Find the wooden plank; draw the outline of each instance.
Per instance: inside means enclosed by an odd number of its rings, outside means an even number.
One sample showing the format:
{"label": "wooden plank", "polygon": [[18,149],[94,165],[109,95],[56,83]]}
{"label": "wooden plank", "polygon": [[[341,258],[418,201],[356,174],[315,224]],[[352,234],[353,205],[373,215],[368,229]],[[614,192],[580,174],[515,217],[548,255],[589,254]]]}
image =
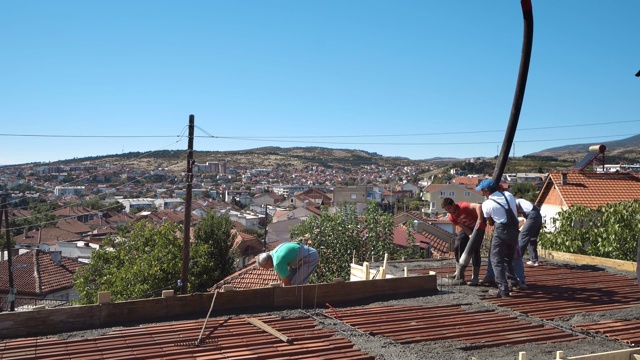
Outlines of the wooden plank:
{"label": "wooden plank", "polygon": [[604,258],[591,256],[568,253],[561,252],[542,249],[538,249],[539,256],[550,260],[563,261],[581,265],[590,265],[601,266],[629,272],[635,272],[638,264],[635,262]]}
{"label": "wooden plank", "polygon": [[577,356],[567,357],[567,360],[625,360],[634,359],[633,355],[640,354],[640,349],[634,348],[636,349],[627,349],[608,352]]}
{"label": "wooden plank", "polygon": [[283,341],[287,343],[292,343],[291,339],[281,333],[275,329],[258,319],[254,318],[247,318],[246,321],[263,330],[273,335]]}

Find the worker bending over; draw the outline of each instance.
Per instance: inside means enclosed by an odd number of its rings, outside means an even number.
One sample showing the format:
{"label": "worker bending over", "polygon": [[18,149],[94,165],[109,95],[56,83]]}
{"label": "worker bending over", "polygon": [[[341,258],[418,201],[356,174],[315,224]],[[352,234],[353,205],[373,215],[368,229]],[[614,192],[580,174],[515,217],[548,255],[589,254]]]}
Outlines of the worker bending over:
{"label": "worker bending over", "polygon": [[282,281],[284,286],[297,285],[302,285],[307,283],[311,274],[315,269],[319,261],[319,257],[318,253],[314,248],[295,242],[287,242],[280,245],[270,252],[266,252],[261,254],[256,257],[256,262],[260,268],[273,268]]}

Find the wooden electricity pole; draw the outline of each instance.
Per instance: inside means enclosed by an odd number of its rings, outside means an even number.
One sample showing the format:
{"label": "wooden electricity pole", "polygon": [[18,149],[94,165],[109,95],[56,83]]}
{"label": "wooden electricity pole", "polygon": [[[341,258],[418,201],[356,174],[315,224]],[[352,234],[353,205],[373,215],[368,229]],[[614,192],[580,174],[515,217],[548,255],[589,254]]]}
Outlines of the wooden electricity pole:
{"label": "wooden electricity pole", "polygon": [[[9,290],[7,299],[10,303],[10,311],[15,311],[15,298],[16,292],[14,286],[13,266],[12,261],[12,245],[9,227],[9,212],[7,206],[7,198],[5,194],[3,194],[1,200],[1,213],[5,219],[5,225],[6,239],[5,248],[7,249],[8,259],[8,274]],[[2,221],[2,216],[0,216],[0,224]]]}
{"label": "wooden electricity pole", "polygon": [[181,294],[186,294],[188,287],[188,279],[190,256],[190,242],[191,238],[190,234],[191,212],[192,191],[193,173],[193,151],[194,129],[194,115],[189,115],[189,122],[188,150],[187,157],[186,188],[185,212],[183,240],[182,265],[181,286]]}

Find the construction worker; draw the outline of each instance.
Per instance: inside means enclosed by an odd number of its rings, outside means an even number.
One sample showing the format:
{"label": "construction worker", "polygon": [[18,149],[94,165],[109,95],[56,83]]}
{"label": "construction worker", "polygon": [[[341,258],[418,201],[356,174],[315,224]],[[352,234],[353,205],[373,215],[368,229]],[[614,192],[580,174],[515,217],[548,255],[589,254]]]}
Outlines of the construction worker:
{"label": "construction worker", "polygon": [[538,265],[537,241],[542,227],[542,218],[539,207],[525,199],[519,198],[516,201],[518,209],[518,213],[525,217],[525,222],[520,231],[519,240],[518,244],[520,251],[522,257],[527,248],[529,252],[529,260],[526,264],[536,266]]}
{"label": "construction worker", "polygon": [[481,258],[480,249],[486,226],[482,212],[482,208],[480,204],[474,203],[460,202],[456,204],[453,199],[447,197],[442,200],[441,206],[448,214],[449,221],[462,229],[457,236],[454,248],[456,263],[456,272],[453,277],[461,283],[465,283],[465,274],[464,276],[465,267],[460,264],[460,257],[466,248],[471,236],[476,236],[479,240],[476,245],[471,259],[473,264],[472,277],[468,285],[473,286],[478,285],[481,262]]}
{"label": "construction worker", "polygon": [[319,256],[317,251],[311,247],[297,242],[287,242],[280,245],[270,252],[266,252],[261,254],[256,257],[256,262],[260,268],[273,268],[282,281],[283,286],[298,285],[302,285],[307,283],[311,274],[315,269],[319,261]]}
{"label": "construction worker", "polygon": [[490,292],[490,295],[501,297],[510,297],[508,279],[515,279],[513,263],[513,257],[517,247],[518,241],[518,230],[517,207],[515,197],[507,191],[501,192],[493,180],[489,179],[485,179],[475,189],[481,191],[487,199],[482,204],[482,211],[488,225],[494,226],[493,235],[490,250],[490,257],[491,265],[495,273],[495,281],[498,287],[498,292]]}

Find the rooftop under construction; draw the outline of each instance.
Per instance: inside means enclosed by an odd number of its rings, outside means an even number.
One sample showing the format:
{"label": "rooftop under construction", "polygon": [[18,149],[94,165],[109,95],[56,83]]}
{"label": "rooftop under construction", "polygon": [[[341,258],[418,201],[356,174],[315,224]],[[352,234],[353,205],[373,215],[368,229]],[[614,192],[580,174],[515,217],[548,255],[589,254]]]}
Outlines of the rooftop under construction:
{"label": "rooftop under construction", "polygon": [[[0,359],[157,359],[273,359],[278,358],[369,359],[513,359],[525,352],[528,359],[577,359],[584,355],[622,350],[624,357],[593,357],[589,359],[629,359],[640,341],[640,289],[633,273],[599,265],[582,266],[546,261],[535,267],[527,267],[528,290],[514,292],[509,299],[488,298],[486,286],[449,285],[446,276],[455,270],[453,259],[388,263],[386,267],[387,279],[286,287],[267,287],[234,291],[229,286],[216,293],[184,295],[117,303],[102,300],[102,304],[0,314]],[[210,309],[212,318],[204,319]]]}

